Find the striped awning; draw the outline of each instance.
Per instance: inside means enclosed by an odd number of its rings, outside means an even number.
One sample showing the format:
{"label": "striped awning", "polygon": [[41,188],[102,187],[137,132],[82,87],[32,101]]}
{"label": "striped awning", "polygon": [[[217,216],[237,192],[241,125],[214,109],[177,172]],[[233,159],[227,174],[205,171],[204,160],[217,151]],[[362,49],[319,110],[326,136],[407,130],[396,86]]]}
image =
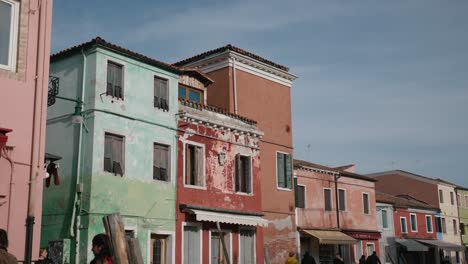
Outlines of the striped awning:
{"label": "striped awning", "polygon": [[320,230],[302,229],[304,230],[300,230],[305,234],[309,235],[318,239],[319,240],[319,244],[326,244],[341,245],[345,244],[349,245],[350,244],[354,244],[359,241],[339,231],[329,230]]}
{"label": "striped awning", "polygon": [[244,215],[238,214],[226,213],[195,209],[188,209],[184,211],[195,215],[197,221],[219,222],[222,223],[234,224],[252,226],[267,226],[268,222],[259,216]]}

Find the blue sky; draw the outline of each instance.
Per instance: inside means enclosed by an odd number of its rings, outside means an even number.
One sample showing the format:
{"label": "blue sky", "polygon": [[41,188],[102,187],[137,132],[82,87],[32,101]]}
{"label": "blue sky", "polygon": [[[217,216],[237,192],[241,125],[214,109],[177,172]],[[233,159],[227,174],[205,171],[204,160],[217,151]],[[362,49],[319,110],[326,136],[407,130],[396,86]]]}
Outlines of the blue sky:
{"label": "blue sky", "polygon": [[146,1],[60,0],[54,2],[52,53],[101,35],[106,40],[163,61],[172,62],[230,43],[291,68],[291,72],[299,76],[292,87],[292,102],[295,157],[330,166],[355,163],[360,174],[387,170],[401,169],[431,177],[442,178],[468,187],[468,15],[468,1],[403,0],[385,1],[309,1],[262,0],[258,1]]}

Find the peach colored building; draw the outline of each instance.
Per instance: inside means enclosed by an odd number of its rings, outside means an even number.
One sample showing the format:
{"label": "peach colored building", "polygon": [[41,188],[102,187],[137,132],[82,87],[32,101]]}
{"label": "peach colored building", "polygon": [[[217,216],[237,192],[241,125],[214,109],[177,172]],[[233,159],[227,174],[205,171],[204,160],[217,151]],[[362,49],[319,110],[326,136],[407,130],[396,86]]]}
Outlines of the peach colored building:
{"label": "peach colored building", "polygon": [[271,263],[284,263],[287,257],[288,252],[296,250],[296,242],[295,235],[296,231],[294,205],[294,191],[292,187],[292,157],[293,149],[291,121],[291,92],[292,82],[297,77],[290,73],[288,68],[231,45],[212,50],[174,64],[178,66],[200,69],[215,81],[207,89],[207,103],[233,113],[238,114],[257,121],[259,129],[264,132],[264,137],[259,141],[261,166],[260,177],[261,181],[262,207],[264,218],[268,220],[268,226],[264,228],[265,258]]}
{"label": "peach colored building", "polygon": [[296,216],[298,231],[298,238],[300,246],[299,252],[301,257],[307,252],[314,257],[317,263],[332,263],[335,253],[340,252],[346,263],[355,263],[363,254],[367,256],[376,251],[380,256],[379,243],[380,234],[378,231],[377,224],[375,194],[375,180],[352,172],[353,166],[346,169],[340,168],[333,168],[295,159],[294,164],[294,170],[296,194]]}
{"label": "peach colored building", "polygon": [[44,149],[49,67],[49,57],[52,11],[52,0],[0,0],[0,136],[1,155],[0,160],[0,228],[7,230],[10,242],[9,252],[16,256],[19,261],[29,262],[38,258],[41,222],[42,190],[44,171]]}

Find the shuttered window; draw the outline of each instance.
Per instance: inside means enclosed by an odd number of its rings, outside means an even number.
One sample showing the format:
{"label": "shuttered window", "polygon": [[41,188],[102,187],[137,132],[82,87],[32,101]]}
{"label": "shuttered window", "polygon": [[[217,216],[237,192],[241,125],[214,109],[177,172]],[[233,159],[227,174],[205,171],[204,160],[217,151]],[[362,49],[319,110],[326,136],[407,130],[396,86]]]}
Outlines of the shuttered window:
{"label": "shuttered window", "polygon": [[446,224],[446,220],[445,218],[441,218],[441,227],[442,233],[446,234],[447,233]]}
{"label": "shuttered window", "polygon": [[238,154],[237,153],[235,160],[235,178],[236,176],[235,188],[236,192],[249,193],[251,193],[251,184],[252,180],[251,171],[251,159],[249,156],[245,156]]}
{"label": "shuttered window", "polygon": [[183,264],[200,264],[201,251],[201,247],[200,234],[201,236],[200,228],[195,226],[184,226],[183,239]]}
{"label": "shuttered window", "polygon": [[296,208],[305,208],[305,186],[297,184],[297,178],[294,179],[295,190],[295,194]]}
{"label": "shuttered window", "polygon": [[332,209],[332,198],[331,189],[324,189],[324,205],[325,211],[331,211]]}
{"label": "shuttered window", "polygon": [[194,145],[188,144],[187,143],[185,151],[185,185],[201,186],[205,186],[204,165],[204,152],[202,147]]}
{"label": "shuttered window", "polygon": [[458,229],[457,221],[454,219],[452,220],[453,224],[453,234],[456,235],[458,234],[457,228]]}
{"label": "shuttered window", "polygon": [[369,194],[365,193],[361,194],[363,195],[363,213],[366,214],[370,214],[370,209],[369,198]]}
{"label": "shuttered window", "polygon": [[0,0],[0,69],[5,69],[15,71],[17,50],[17,40],[19,29],[18,31],[19,9],[19,1],[13,0]]}
{"label": "shuttered window", "polygon": [[123,69],[122,65],[120,65],[110,61],[108,61],[107,68],[107,80],[106,95],[122,99],[123,100],[124,99],[123,90]]}
{"label": "shuttered window", "polygon": [[381,211],[382,213],[382,227],[384,228],[388,228],[388,215],[387,210],[383,210]]}
{"label": "shuttered window", "polygon": [[124,172],[124,137],[112,134],[106,133],[105,136],[104,164],[104,171],[110,172],[118,175],[123,176]]}
{"label": "shuttered window", "polygon": [[344,189],[339,189],[338,192],[338,202],[339,210],[342,211],[346,211],[346,193]]}
{"label": "shuttered window", "polygon": [[431,216],[427,215],[426,217],[425,215],[426,223],[426,229],[428,233],[433,233],[432,218]]}
{"label": "shuttered window", "polygon": [[416,214],[410,214],[410,218],[411,230],[413,232],[417,232],[417,218]]}
{"label": "shuttered window", "polygon": [[401,217],[400,220],[401,228],[401,232],[404,233],[408,233],[407,228],[407,222],[405,217]]}
{"label": "shuttered window", "polygon": [[291,156],[292,155],[283,153],[277,152],[277,176],[278,188],[292,189],[292,167]]}
{"label": "shuttered window", "polygon": [[255,256],[255,230],[240,230],[240,252],[239,256],[240,256],[239,264],[252,264],[256,263]]}
{"label": "shuttered window", "polygon": [[170,181],[170,166],[169,168],[170,160],[170,146],[155,143],[153,149],[153,179],[155,180],[166,181]]}
{"label": "shuttered window", "polygon": [[168,80],[157,77],[155,77],[154,80],[154,107],[157,108],[167,111],[169,110],[169,97],[168,84]]}

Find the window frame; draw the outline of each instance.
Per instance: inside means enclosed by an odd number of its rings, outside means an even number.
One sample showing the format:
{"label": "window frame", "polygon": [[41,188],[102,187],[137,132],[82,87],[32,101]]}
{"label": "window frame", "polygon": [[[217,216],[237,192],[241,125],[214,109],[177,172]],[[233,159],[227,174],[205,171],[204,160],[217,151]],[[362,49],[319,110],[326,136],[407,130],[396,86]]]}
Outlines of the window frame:
{"label": "window frame", "polygon": [[187,222],[183,221],[181,227],[181,234],[182,232],[181,239],[181,244],[180,248],[181,256],[181,263],[184,263],[184,244],[185,240],[184,231],[185,226],[190,226],[195,227],[198,229],[199,237],[200,253],[199,251],[200,258],[199,263],[202,264],[203,262],[203,253],[204,249],[203,248],[203,234],[204,236],[203,224],[200,222]]}
{"label": "window frame", "polygon": [[[418,232],[418,227],[417,214],[415,213],[410,213],[410,228],[411,232]],[[414,219],[415,229],[413,229],[413,220],[412,216],[414,216]]]}
{"label": "window frame", "polygon": [[443,190],[441,189],[439,189],[439,203],[442,204],[444,203],[444,197]]}
{"label": "window frame", "polygon": [[[425,215],[426,227],[426,232],[429,233],[434,233],[434,229],[432,220],[432,216],[430,215]],[[430,228],[431,226],[431,231],[429,231],[428,220],[429,218]]]}
{"label": "window frame", "polygon": [[[183,183],[185,188],[189,188],[205,190],[207,189],[206,182],[207,181],[206,176],[206,161],[205,144],[197,142],[191,141],[185,141],[183,144]],[[203,174],[203,186],[186,184],[186,158],[187,154],[186,153],[187,145],[191,145],[202,148],[202,152],[203,160],[202,158]]]}
{"label": "window frame", "polygon": [[122,134],[106,130],[104,133],[103,155],[102,170],[105,174],[116,176],[117,174],[113,172],[109,172],[105,170],[105,142],[106,134],[116,137],[121,137],[122,139],[122,159],[123,159],[121,167],[122,167],[122,175],[118,175],[123,178],[126,174],[126,167],[127,169],[126,162],[127,158],[126,157],[126,137]]}
{"label": "window frame", "polygon": [[300,186],[304,188],[304,193],[303,191],[304,197],[303,202],[304,200],[304,206],[302,207],[295,207],[298,208],[304,209],[307,208],[307,198],[306,200],[307,194],[306,185],[302,184],[297,183],[299,184],[297,184],[298,188]]}
{"label": "window frame", "polygon": [[[155,109],[157,111],[166,112],[170,112],[172,107],[172,105],[170,101],[171,95],[171,91],[170,87],[171,83],[169,78],[160,75],[154,74],[153,75],[153,97],[153,101],[152,99],[153,105],[153,109]],[[155,92],[155,88],[154,83],[155,83],[155,79],[165,80],[167,83],[166,90],[167,88],[167,103],[168,105],[167,110],[163,109],[164,108],[154,106],[154,99],[156,96]]]}
{"label": "window frame", "polygon": [[[200,95],[200,101],[195,103],[204,104],[204,95],[205,91],[201,89],[199,89],[180,83],[178,85],[178,98],[182,98],[182,99],[190,101],[195,102],[195,101],[190,100],[190,92],[191,90],[199,93]],[[184,88],[185,90],[185,97],[180,97],[179,92],[179,88]]]}
{"label": "window frame", "polygon": [[468,195],[465,194],[464,197],[464,204],[465,202],[464,207],[467,208],[468,208]]}
{"label": "window frame", "polygon": [[[253,239],[254,241],[254,251],[253,249],[254,257],[254,262],[251,264],[256,264],[257,262],[256,255],[257,243],[256,238],[257,240],[257,233],[256,228],[252,227],[239,227],[238,240],[238,251],[239,251],[238,255],[241,256],[242,256],[241,243],[241,238],[240,240],[241,235],[241,231],[253,231],[254,233]],[[245,264],[240,262],[242,261],[239,260],[239,264]]]}
{"label": "window frame", "polygon": [[[292,154],[286,152],[280,151],[276,151],[275,154],[275,161],[276,167],[275,165],[276,171],[275,170],[276,180],[276,184],[277,190],[284,191],[288,191],[292,192],[293,190],[293,180],[294,174]],[[291,188],[284,187],[280,187],[279,185],[278,176],[278,154],[283,154],[285,157],[289,155],[290,156],[291,166]],[[285,166],[285,176],[284,174],[286,185],[287,187],[288,183],[286,181],[287,181],[286,168]],[[284,165],[286,166],[286,160]]]}
{"label": "window frame", "polygon": [[[242,195],[246,195],[250,196],[254,194],[254,190],[253,185],[254,184],[253,177],[253,158],[251,155],[247,155],[239,153],[237,154],[236,155],[234,161],[234,171],[233,169],[234,177],[233,175],[234,183],[234,192],[237,194]],[[239,158],[246,157],[250,158],[249,159],[250,165],[250,188],[250,192],[246,192],[238,191],[236,189],[237,177],[236,179],[237,163],[236,165],[237,159],[237,155],[239,155]]]}
{"label": "window frame", "polygon": [[461,194],[458,194],[457,192],[456,196],[457,202],[457,206],[460,207],[462,206]]}
{"label": "window frame", "polygon": [[234,263],[232,262],[233,244],[233,239],[232,230],[226,229],[221,229],[219,232],[219,230],[215,228],[211,228],[210,230],[209,228],[208,241],[208,252],[209,262],[207,263],[211,264],[212,255],[211,254],[211,247],[212,233],[215,232],[220,233],[218,232],[227,233],[229,236],[229,253],[229,263]]}
{"label": "window frame", "polygon": [[454,192],[451,191],[450,194],[450,203],[451,205],[455,205],[455,196]]}
{"label": "window frame", "polygon": [[18,42],[20,27],[20,1],[12,0],[0,0],[0,1],[5,3],[11,5],[10,28],[9,42],[8,55],[8,61],[6,65],[0,63],[0,70],[4,70],[14,72],[16,72],[16,67],[17,65],[19,44]]}
{"label": "window frame", "polygon": [[446,219],[447,218],[441,217],[441,225],[442,231],[441,229],[442,233],[441,231],[442,234],[447,234]]}
{"label": "window frame", "polygon": [[[363,214],[367,215],[371,215],[370,200],[370,194],[366,192],[362,192],[362,200],[363,210]],[[365,210],[364,201],[364,196],[367,195],[367,207],[368,211],[366,214]]]}
{"label": "window frame", "polygon": [[453,235],[458,235],[459,231],[458,233],[459,224],[457,224],[457,220],[456,219],[452,219],[453,229],[454,229],[453,231]]}
{"label": "window frame", "polygon": [[[337,202],[338,210],[342,212],[347,212],[347,193],[346,189],[342,188],[338,188],[338,200]],[[340,190],[344,192],[344,210],[341,210],[340,205],[341,207],[340,200]]]}
{"label": "window frame", "polygon": [[[367,256],[370,256],[375,250],[376,252],[375,243],[373,242],[366,242],[366,250]],[[367,246],[372,245],[372,252],[370,252],[370,255],[368,249],[369,247]]]}
{"label": "window frame", "polygon": [[[400,217],[400,229],[402,234],[408,234],[407,218],[405,217]],[[403,226],[402,222],[403,224],[402,220],[404,220],[405,224],[404,227],[405,225],[405,230],[403,230]]]}
{"label": "window frame", "polygon": [[[333,201],[332,188],[330,188],[324,187],[323,190],[324,206],[324,211],[327,212],[333,212]],[[330,192],[330,210],[327,210],[326,205],[325,190],[329,190]]]}
{"label": "window frame", "polygon": [[[109,96],[114,99],[124,101],[125,95],[124,97],[125,91],[125,79],[126,65],[122,62],[118,62],[114,60],[107,58],[106,61],[106,85],[104,94],[107,96]],[[114,88],[113,87],[112,94],[112,95],[107,94],[107,77],[109,68],[109,64],[113,64],[121,67],[121,81],[122,85],[121,89],[122,89],[121,93],[121,97],[116,97]]]}
{"label": "window frame", "polygon": [[[381,211],[382,227],[384,229],[389,229],[388,216],[388,210],[386,209],[382,209]],[[383,214],[385,211],[385,219],[386,227],[384,224],[384,214]]]}
{"label": "window frame", "polygon": [[[172,175],[172,168],[171,164],[172,160],[172,147],[170,144],[162,142],[156,141],[154,141],[153,144],[153,172],[152,177],[153,181],[156,181],[162,183],[171,183],[173,178]],[[168,160],[167,163],[167,174],[168,180],[166,181],[155,179],[154,178],[154,149],[155,145],[157,145],[164,146],[168,148],[167,155]]]}

